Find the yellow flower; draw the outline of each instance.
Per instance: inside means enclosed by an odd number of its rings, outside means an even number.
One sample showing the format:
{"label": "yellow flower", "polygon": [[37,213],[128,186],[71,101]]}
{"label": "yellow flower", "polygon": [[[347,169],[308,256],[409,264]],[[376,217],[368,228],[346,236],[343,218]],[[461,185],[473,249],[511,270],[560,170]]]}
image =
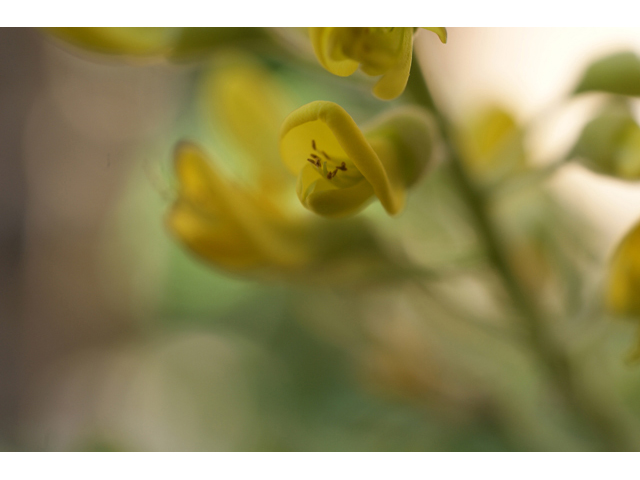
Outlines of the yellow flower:
{"label": "yellow flower", "polygon": [[[606,295],[606,304],[609,311],[613,315],[630,318],[636,320],[640,320],[640,223],[637,223],[624,237],[614,253],[611,263],[608,280]],[[636,344],[628,354],[626,360],[635,363],[640,361],[640,330],[637,336]]]}
{"label": "yellow flower", "polygon": [[270,202],[268,197],[254,194],[219,174],[208,161],[204,152],[194,144],[184,142],[178,145],[175,155],[175,166],[179,184],[178,196],[167,218],[168,227],[181,241],[198,254],[217,265],[231,271],[238,271],[266,269],[275,265],[282,269],[294,268],[304,263],[309,255],[308,242],[304,242],[304,227],[286,217],[278,207]]}
{"label": "yellow flower", "polygon": [[[316,56],[323,67],[333,74],[341,76],[350,76],[359,68],[366,74],[372,76],[381,76],[373,89],[374,95],[383,100],[390,100],[397,97],[404,91],[409,75],[412,58],[414,27],[312,27],[310,31],[310,37]],[[443,27],[423,27],[436,33],[442,42],[446,43],[447,33]]]}
{"label": "yellow flower", "polygon": [[280,196],[291,193],[291,177],[279,158],[278,143],[279,128],[290,110],[286,91],[272,74],[253,58],[239,51],[232,50],[218,55],[215,63],[203,84],[204,90],[204,105],[215,128],[223,132],[225,139],[230,139],[240,150],[239,160],[243,160],[246,172],[244,176],[247,180],[255,180],[254,185],[269,196]]}
{"label": "yellow flower", "polygon": [[134,55],[152,55],[161,54],[168,51],[179,29],[160,27],[53,27],[44,30],[54,36],[84,49],[106,54],[119,55],[123,54]]}
{"label": "yellow flower", "polygon": [[283,94],[274,76],[252,56],[236,51],[228,51],[218,58],[203,82],[203,106],[216,127],[240,149],[234,157],[246,160],[243,165],[236,165],[236,172],[243,180],[242,185],[221,172],[220,167],[210,162],[203,150],[192,143],[184,142],[177,147],[175,155],[175,167],[179,184],[177,199],[168,216],[167,223],[170,231],[193,251],[215,265],[236,273],[253,273],[273,269],[280,271],[294,270],[311,261],[313,246],[308,240],[308,224],[290,213],[282,197],[293,186],[283,181],[287,172],[278,157],[277,126],[285,116]]}
{"label": "yellow flower", "polygon": [[[204,105],[216,128],[222,131],[221,138],[233,140],[242,150],[233,155],[236,177],[223,173],[220,165],[209,160],[205,152],[193,143],[183,142],[176,148],[175,165],[178,181],[177,197],[167,217],[167,226],[174,236],[199,256],[218,268],[248,277],[316,282],[344,280],[348,282],[376,274],[388,274],[402,260],[390,255],[366,222],[357,220],[329,221],[305,211],[295,199],[293,179],[278,156],[278,128],[285,114],[287,96],[274,75],[251,56],[237,52],[230,52],[217,60],[210,73],[203,80]],[[234,161],[241,158],[246,162]]]}
{"label": "yellow flower", "polygon": [[476,179],[483,183],[491,184],[501,180],[527,167],[523,141],[523,134],[512,115],[498,106],[491,106],[484,109],[473,116],[464,124],[459,134],[465,166]]}
{"label": "yellow flower", "polygon": [[263,37],[263,29],[255,28],[219,27],[195,28],[149,27],[51,27],[42,29],[52,36],[88,51],[110,55],[141,57],[166,57],[175,60],[180,60],[198,55],[232,41]]}
{"label": "yellow flower", "polygon": [[401,107],[383,115],[363,132],[345,110],[334,102],[316,101],[297,109],[288,116],[282,127],[280,137],[280,153],[285,164],[293,174],[298,176],[296,191],[299,199],[305,207],[320,215],[328,217],[341,217],[353,214],[365,207],[374,196],[378,198],[387,212],[392,215],[401,211],[404,206],[406,191],[419,177],[430,163],[433,144],[431,121],[427,113],[416,107]]}
{"label": "yellow flower", "polygon": [[638,222],[622,240],[613,256],[610,269],[607,290],[607,305],[609,310],[616,315],[640,318],[640,224]]}

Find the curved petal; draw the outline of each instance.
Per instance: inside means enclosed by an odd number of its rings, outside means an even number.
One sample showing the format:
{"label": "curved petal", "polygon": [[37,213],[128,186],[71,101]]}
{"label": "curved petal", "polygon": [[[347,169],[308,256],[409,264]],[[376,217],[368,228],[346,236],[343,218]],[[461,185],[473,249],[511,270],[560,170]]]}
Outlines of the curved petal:
{"label": "curved petal", "polygon": [[245,158],[251,162],[251,169],[257,171],[259,185],[275,195],[284,192],[290,178],[279,157],[278,144],[279,127],[286,116],[287,97],[274,75],[254,57],[239,51],[229,51],[222,59],[217,61],[203,85],[207,109],[216,126],[225,131],[235,144],[248,154]]}
{"label": "curved petal", "polygon": [[340,158],[344,155],[357,169],[370,184],[388,214],[397,214],[403,206],[403,198],[399,198],[390,183],[388,175],[380,159],[353,120],[343,108],[333,102],[316,101],[299,108],[290,114],[283,124],[280,137],[280,152],[285,163],[293,173],[299,174],[306,164],[311,145],[317,146],[330,157],[335,156]]}
{"label": "curved petal", "polygon": [[320,176],[311,165],[306,165],[298,177],[297,194],[302,204],[310,210],[322,216],[336,218],[349,216],[356,213],[365,207],[374,196],[372,185],[364,179],[352,186],[344,188],[337,188],[328,180]]}
{"label": "curved petal", "polygon": [[445,27],[421,27],[421,28],[434,32],[439,38],[440,40],[444,45],[447,41],[447,31]]}
{"label": "curved petal", "polygon": [[363,132],[378,155],[387,170],[391,183],[396,189],[404,191],[416,183],[434,164],[434,151],[437,138],[437,128],[434,120],[426,110],[420,107],[407,105],[392,109],[379,116],[372,122],[363,127]]}
{"label": "curved petal", "polygon": [[191,203],[179,200],[172,208],[167,218],[167,227],[185,244],[197,254],[220,266],[230,269],[241,269],[255,267],[265,262],[255,247],[246,237],[235,235],[235,231],[227,225],[218,223],[213,216],[206,216],[193,207]]}
{"label": "curved petal", "polygon": [[172,41],[181,29],[176,28],[156,27],[53,27],[44,29],[54,36],[80,47],[100,53],[116,55],[149,55],[162,54],[168,52]]}
{"label": "curved petal", "polygon": [[350,76],[356,71],[359,65],[358,62],[343,55],[340,50],[339,45],[335,44],[337,43],[340,31],[338,27],[310,27],[309,30],[310,39],[316,56],[323,67],[330,72],[339,76]]}
{"label": "curved petal", "polygon": [[403,35],[401,43],[400,56],[397,63],[380,78],[373,89],[373,94],[381,100],[391,100],[402,94],[406,86],[408,80],[411,67],[413,42],[413,32],[412,28],[403,28]]}
{"label": "curved petal", "polygon": [[175,166],[180,185],[178,198],[170,212],[167,222],[169,229],[195,252],[216,264],[227,267],[242,267],[258,265],[288,267],[304,262],[308,253],[293,232],[278,210],[265,198],[256,199],[235,184],[220,176],[209,164],[204,153],[195,145],[185,142],[178,145],[176,152]]}

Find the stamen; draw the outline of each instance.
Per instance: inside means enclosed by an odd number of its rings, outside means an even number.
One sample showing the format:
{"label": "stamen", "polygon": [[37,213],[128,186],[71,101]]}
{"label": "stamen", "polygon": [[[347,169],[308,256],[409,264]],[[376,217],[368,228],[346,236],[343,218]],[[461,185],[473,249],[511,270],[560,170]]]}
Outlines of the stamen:
{"label": "stamen", "polygon": [[[327,176],[325,177],[330,180],[336,176],[339,170],[342,171],[347,171],[346,163],[344,161],[332,171],[328,171],[327,166],[327,162],[321,160],[321,157],[313,153],[310,153],[310,158],[306,158],[308,162],[317,167],[322,169],[323,174]],[[318,152],[324,156],[327,160],[332,161],[331,157],[324,151],[317,149],[317,145],[314,139],[311,140],[311,145],[314,151]]]}

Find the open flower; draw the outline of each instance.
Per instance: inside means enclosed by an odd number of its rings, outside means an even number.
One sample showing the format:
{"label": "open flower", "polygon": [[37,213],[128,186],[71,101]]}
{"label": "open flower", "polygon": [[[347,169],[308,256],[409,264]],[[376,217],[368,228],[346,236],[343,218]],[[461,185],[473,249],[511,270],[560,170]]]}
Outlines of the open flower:
{"label": "open flower", "polygon": [[341,217],[353,214],[365,207],[376,196],[387,212],[392,215],[401,211],[405,202],[406,189],[412,185],[431,163],[433,143],[433,131],[430,118],[426,112],[416,107],[401,107],[383,115],[362,132],[346,111],[334,102],[316,101],[297,109],[288,116],[283,125],[280,136],[280,153],[285,164],[298,178],[296,190],[299,199],[306,208],[326,217]]}
{"label": "open flower", "polygon": [[[316,55],[323,67],[333,74],[341,76],[350,76],[359,68],[366,74],[372,76],[381,76],[373,89],[374,95],[383,100],[390,100],[397,97],[404,91],[409,75],[412,58],[414,27],[312,27],[310,31],[310,37]],[[442,42],[446,43],[447,33],[443,27],[423,27],[436,33]]]}

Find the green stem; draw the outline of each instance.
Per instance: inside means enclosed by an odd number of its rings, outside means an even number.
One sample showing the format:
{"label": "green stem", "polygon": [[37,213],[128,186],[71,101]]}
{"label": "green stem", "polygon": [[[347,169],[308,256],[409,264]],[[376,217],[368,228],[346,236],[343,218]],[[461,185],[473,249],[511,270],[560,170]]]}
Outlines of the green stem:
{"label": "green stem", "polygon": [[445,143],[449,151],[450,166],[460,192],[474,221],[477,232],[482,240],[488,257],[502,281],[503,285],[519,315],[528,334],[529,343],[556,388],[561,394],[570,410],[590,427],[605,449],[614,451],[634,449],[626,431],[612,415],[596,401],[587,389],[580,385],[575,369],[565,348],[552,334],[542,313],[535,300],[521,283],[507,255],[507,250],[492,217],[490,201],[469,176],[456,149],[456,145],[452,138],[450,125],[434,103],[416,57],[414,57],[408,88],[418,102],[432,111],[440,128]]}

